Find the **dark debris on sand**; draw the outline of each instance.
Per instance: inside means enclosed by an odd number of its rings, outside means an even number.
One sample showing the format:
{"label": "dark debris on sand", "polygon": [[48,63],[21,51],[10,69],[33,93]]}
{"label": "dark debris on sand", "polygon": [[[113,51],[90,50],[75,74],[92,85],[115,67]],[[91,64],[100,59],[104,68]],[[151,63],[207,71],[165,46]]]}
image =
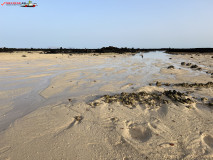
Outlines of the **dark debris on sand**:
{"label": "dark debris on sand", "polygon": [[[162,83],[158,81],[157,83],[156,81],[156,86],[174,86],[181,87],[190,88],[194,87],[201,88],[209,88],[213,87],[213,82],[201,83],[178,83],[174,84],[166,83]],[[153,84],[149,83],[151,84],[149,85],[155,85]]]}
{"label": "dark debris on sand", "polygon": [[105,95],[104,98],[104,102],[107,103],[119,102],[124,105],[129,105],[134,106],[137,104],[146,104],[152,106],[158,106],[161,104],[168,104],[170,100],[174,102],[178,102],[184,104],[191,104],[195,102],[191,99],[189,97],[188,99],[186,94],[173,90],[174,91],[169,90],[169,91],[160,92],[150,93],[143,92],[133,93],[126,93],[122,92],[121,94],[111,95],[113,96],[107,95]]}
{"label": "dark debris on sand", "polygon": [[172,65],[171,65],[166,68],[168,69],[174,69],[176,68]]}
{"label": "dark debris on sand", "polygon": [[201,71],[202,69],[202,68],[195,64],[183,62],[181,62],[182,67],[183,66],[187,66],[191,68],[192,69],[198,70]]}

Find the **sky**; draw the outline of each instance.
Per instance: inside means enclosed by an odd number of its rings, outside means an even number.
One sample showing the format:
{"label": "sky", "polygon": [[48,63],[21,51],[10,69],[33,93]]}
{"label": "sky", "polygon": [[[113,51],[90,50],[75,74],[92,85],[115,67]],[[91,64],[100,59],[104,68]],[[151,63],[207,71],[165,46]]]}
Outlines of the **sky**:
{"label": "sky", "polygon": [[[108,46],[123,47],[146,48],[188,48],[213,47],[213,0],[57,0],[36,0],[32,2],[39,4],[34,8],[27,8],[16,6],[0,6],[0,47],[29,48],[56,48],[60,47],[67,48],[99,48]],[[6,0],[0,0],[1,3],[6,2],[28,2],[23,0],[22,1]]]}

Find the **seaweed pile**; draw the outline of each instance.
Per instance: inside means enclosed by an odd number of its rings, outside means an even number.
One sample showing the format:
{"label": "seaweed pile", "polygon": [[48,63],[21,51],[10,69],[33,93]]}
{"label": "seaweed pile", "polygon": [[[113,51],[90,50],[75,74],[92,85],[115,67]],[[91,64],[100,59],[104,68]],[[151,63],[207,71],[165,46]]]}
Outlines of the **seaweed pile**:
{"label": "seaweed pile", "polygon": [[102,100],[106,103],[120,102],[121,104],[126,105],[134,106],[138,104],[146,104],[152,106],[158,106],[162,104],[168,104],[170,101],[177,102],[184,104],[191,104],[195,102],[186,95],[186,94],[173,90],[174,91],[168,90],[170,91],[158,92],[149,93],[145,92],[131,93],[126,93],[122,92],[121,94],[111,95],[113,96],[108,95],[104,95],[104,100]]}
{"label": "seaweed pile", "polygon": [[[195,87],[200,88],[209,88],[213,87],[213,82],[201,83],[190,83],[192,84],[188,83],[178,83],[174,84],[166,83],[162,83],[158,81],[156,82],[156,86],[163,86],[161,85],[166,86],[175,86],[189,88]],[[150,85],[152,85],[151,82]]]}
{"label": "seaweed pile", "polygon": [[187,95],[183,93],[179,92],[175,90],[171,91],[170,89],[169,91],[165,91],[164,94],[169,98],[175,102],[179,102],[185,104],[191,104],[195,102],[191,99],[189,98],[186,98]]}

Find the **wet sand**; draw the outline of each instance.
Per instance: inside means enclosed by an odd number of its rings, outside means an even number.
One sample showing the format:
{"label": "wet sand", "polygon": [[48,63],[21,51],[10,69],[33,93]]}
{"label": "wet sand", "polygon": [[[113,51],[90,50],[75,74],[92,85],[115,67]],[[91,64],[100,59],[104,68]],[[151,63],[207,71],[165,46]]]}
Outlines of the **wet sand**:
{"label": "wet sand", "polygon": [[[179,83],[203,83],[213,82],[212,74],[213,68],[213,59],[211,55],[170,55],[159,52],[144,53],[144,59],[138,54],[134,56],[130,55],[105,54],[96,56],[90,55],[63,55],[59,54],[47,55],[36,53],[21,53],[7,54],[0,54],[0,107],[0,159],[97,159],[213,159],[213,119],[212,115],[213,87],[205,87],[193,85],[192,87],[178,86]],[[133,93],[137,95],[141,92],[146,92],[140,100],[127,96],[116,101],[113,96],[122,92]],[[184,94],[179,99],[177,94],[171,96],[166,94],[170,89]],[[194,64],[198,65],[202,69],[190,68]],[[112,99],[104,100],[104,95],[112,96]],[[182,62],[191,63],[190,66],[180,64]],[[189,98],[191,102],[181,101]],[[167,69],[172,65],[175,69]]]}

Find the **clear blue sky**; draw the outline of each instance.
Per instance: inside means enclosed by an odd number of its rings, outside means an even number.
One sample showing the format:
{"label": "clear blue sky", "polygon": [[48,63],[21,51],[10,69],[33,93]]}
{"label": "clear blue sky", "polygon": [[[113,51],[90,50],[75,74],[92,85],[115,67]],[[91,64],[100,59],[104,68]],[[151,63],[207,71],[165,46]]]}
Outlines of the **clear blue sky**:
{"label": "clear blue sky", "polygon": [[[56,0],[37,0],[33,1],[39,5],[35,8],[24,8],[16,6],[0,6],[0,13],[1,17],[0,24],[0,47],[43,47],[57,47],[82,48],[97,48],[110,45],[120,47],[134,47],[147,48],[170,47],[186,48],[189,47],[213,47],[213,0]],[[6,2],[27,2],[21,1],[0,0],[1,3]]]}

